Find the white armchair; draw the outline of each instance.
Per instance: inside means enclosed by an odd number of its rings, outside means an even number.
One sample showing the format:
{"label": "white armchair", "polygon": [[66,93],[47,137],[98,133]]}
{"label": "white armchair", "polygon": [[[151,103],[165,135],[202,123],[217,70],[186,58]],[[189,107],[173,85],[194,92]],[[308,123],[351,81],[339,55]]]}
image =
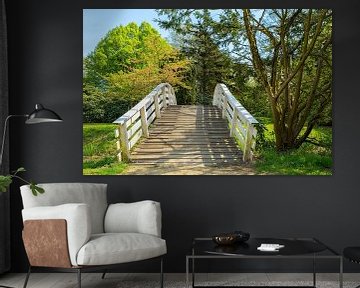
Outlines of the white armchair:
{"label": "white armchair", "polygon": [[24,284],[26,288],[31,271],[40,267],[52,268],[61,271],[78,272],[78,287],[81,288],[81,271],[106,270],[119,264],[159,257],[161,264],[160,283],[163,288],[163,279],[162,256],[167,253],[166,241],[161,238],[161,211],[159,203],[147,200],[133,203],[107,204],[106,184],[80,183],[55,183],[38,185],[45,189],[45,193],[34,197],[28,185],[22,186],[21,191],[24,208],[22,212],[24,224],[23,237],[24,244],[30,264],[29,270]]}

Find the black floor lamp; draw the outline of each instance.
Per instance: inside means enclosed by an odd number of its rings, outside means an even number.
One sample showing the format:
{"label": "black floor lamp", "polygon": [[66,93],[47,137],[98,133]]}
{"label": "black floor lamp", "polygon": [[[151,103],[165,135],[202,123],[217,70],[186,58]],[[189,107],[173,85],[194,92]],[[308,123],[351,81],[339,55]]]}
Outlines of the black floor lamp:
{"label": "black floor lamp", "polygon": [[49,109],[45,108],[44,107],[44,106],[40,104],[36,104],[35,106],[35,110],[29,114],[10,115],[5,119],[3,135],[1,148],[0,155],[0,166],[1,168],[2,164],[5,142],[6,142],[7,129],[8,123],[11,118],[20,117],[27,118],[25,122],[27,124],[35,124],[53,122],[61,122],[63,121],[61,117],[55,112]]}
{"label": "black floor lamp", "polygon": [[[1,143],[0,158],[0,168],[2,167],[4,148],[6,142],[7,130],[8,123],[11,118],[21,117],[26,118],[25,124],[27,124],[51,123],[62,122],[63,120],[58,114],[51,110],[43,107],[44,106],[40,104],[36,104],[35,106],[35,110],[29,114],[11,115],[7,116],[5,120],[4,127],[3,135]],[[13,287],[7,286],[5,286],[0,284],[0,287],[7,288],[11,288]]]}

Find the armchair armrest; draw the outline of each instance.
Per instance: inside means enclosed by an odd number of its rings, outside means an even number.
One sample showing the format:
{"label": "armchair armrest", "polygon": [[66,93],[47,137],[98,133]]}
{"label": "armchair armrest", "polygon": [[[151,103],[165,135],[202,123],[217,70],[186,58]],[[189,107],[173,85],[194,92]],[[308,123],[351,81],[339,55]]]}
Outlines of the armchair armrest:
{"label": "armchair armrest", "polygon": [[110,204],[105,216],[104,228],[106,233],[132,233],[140,233],[153,235],[161,238],[161,212],[160,203],[154,201],[146,200],[141,202]]}
{"label": "armchair armrest", "polygon": [[[66,220],[66,228],[68,247],[71,264],[77,266],[76,257],[79,250],[89,239],[91,234],[91,226],[89,209],[88,205],[82,203],[78,204],[73,203],[71,204],[67,204],[55,206],[47,206],[28,208],[22,210],[23,221],[31,220],[62,219]],[[32,241],[39,241],[40,235],[34,235],[35,239]],[[49,245],[49,243],[45,243],[43,244]]]}

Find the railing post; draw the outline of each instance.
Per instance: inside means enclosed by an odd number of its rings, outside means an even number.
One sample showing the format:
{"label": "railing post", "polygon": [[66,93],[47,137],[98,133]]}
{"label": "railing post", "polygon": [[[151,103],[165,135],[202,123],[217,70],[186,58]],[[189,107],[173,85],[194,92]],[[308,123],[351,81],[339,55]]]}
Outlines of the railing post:
{"label": "railing post", "polygon": [[147,118],[146,105],[142,107],[140,111],[141,118],[141,122],[142,130],[144,137],[148,138],[149,136],[148,123]]}
{"label": "railing post", "polygon": [[175,95],[175,91],[173,87],[171,85],[171,94],[173,101],[173,105],[177,105],[177,100]]}
{"label": "railing post", "polygon": [[233,117],[232,120],[230,130],[230,137],[234,136],[235,128],[236,130],[237,120],[238,114],[238,110],[234,107]]}
{"label": "railing post", "polygon": [[120,163],[122,161],[121,148],[120,131],[120,126],[119,124],[115,130],[115,137],[117,140],[116,139],[117,154],[117,158]]}
{"label": "railing post", "polygon": [[215,88],[213,98],[213,106],[215,106],[219,107],[219,93],[218,84]]}
{"label": "railing post", "polygon": [[246,162],[251,161],[252,159],[252,153],[251,151],[253,130],[254,128],[253,126],[249,121],[246,126],[246,134],[244,146],[243,157],[243,161]]}
{"label": "railing post", "polygon": [[126,121],[125,123],[119,125],[120,143],[121,150],[122,154],[122,157],[123,161],[127,162],[130,161],[130,153],[128,137],[126,125]]}
{"label": "railing post", "polygon": [[162,91],[163,106],[164,110],[167,106],[166,98],[167,94],[167,90],[168,91],[167,87],[164,87]]}
{"label": "railing post", "polygon": [[222,118],[225,119],[226,115],[226,114],[227,98],[225,94],[224,93],[223,99],[222,114]]}
{"label": "railing post", "polygon": [[155,107],[156,118],[161,118],[161,113],[160,109],[159,102],[158,94],[156,93],[154,97],[154,101]]}

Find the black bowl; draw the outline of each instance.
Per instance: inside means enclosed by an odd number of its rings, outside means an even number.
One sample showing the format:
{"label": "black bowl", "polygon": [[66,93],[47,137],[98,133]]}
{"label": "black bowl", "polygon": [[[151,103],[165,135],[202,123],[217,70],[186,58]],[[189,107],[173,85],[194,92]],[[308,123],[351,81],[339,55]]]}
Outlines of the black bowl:
{"label": "black bowl", "polygon": [[221,233],[223,234],[216,235],[212,237],[212,239],[216,244],[221,245],[231,245],[237,242],[237,237],[235,234],[231,233]]}
{"label": "black bowl", "polygon": [[221,245],[231,245],[237,243],[241,243],[246,241],[250,238],[250,234],[246,232],[240,231],[235,231],[233,232],[227,233],[223,233],[213,236],[212,239],[216,244]]}

